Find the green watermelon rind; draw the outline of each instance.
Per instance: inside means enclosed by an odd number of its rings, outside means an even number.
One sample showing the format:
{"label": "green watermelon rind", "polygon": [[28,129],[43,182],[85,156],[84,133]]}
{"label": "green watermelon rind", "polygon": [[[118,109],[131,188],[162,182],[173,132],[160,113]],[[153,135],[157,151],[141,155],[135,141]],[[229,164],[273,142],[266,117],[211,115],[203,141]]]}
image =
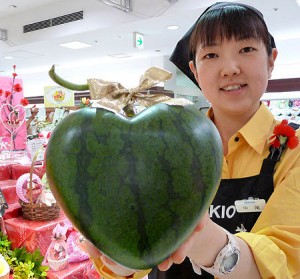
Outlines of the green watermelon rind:
{"label": "green watermelon rind", "polygon": [[198,111],[192,106],[181,107],[159,104],[151,107],[129,120],[104,109],[81,109],[67,116],[56,128],[49,141],[46,155],[47,176],[54,194],[59,201],[64,211],[80,232],[110,258],[123,265],[135,269],[147,269],[157,265],[174,252],[194,229],[200,218],[208,208],[216,192],[220,180],[222,159],[222,146],[220,137],[214,125],[203,113]]}

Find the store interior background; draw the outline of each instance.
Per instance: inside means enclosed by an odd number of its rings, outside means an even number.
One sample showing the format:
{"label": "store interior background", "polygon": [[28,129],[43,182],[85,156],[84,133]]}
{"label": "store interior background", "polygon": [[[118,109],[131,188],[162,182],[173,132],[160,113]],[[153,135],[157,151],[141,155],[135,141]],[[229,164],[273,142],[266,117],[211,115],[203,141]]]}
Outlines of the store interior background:
{"label": "store interior background", "polygon": [[[125,87],[129,88],[137,86],[141,75],[149,68],[153,66],[163,68],[172,72],[173,76],[171,80],[162,85],[164,89],[173,91],[176,97],[183,95],[196,103],[199,107],[208,105],[197,87],[184,76],[168,59],[177,42],[207,7],[216,1],[209,0],[43,0],[1,0],[0,11],[0,76],[11,76],[12,66],[16,64],[16,71],[23,82],[24,97],[43,96],[45,86],[57,85],[48,77],[48,72],[52,65],[56,64],[56,72],[65,79],[77,83],[86,83],[88,78],[98,78],[122,83]],[[240,2],[252,5],[261,10],[272,34],[275,39],[279,53],[272,79],[291,79],[297,81],[300,76],[300,2],[296,0],[245,0]],[[83,19],[24,33],[24,26],[31,24],[82,11]],[[266,98],[274,99],[300,99],[300,89],[289,92],[269,92]],[[138,32],[144,35],[144,49],[134,48],[133,32]],[[82,49],[69,49],[59,45],[74,41],[91,45]],[[103,2],[112,2],[119,6],[131,6],[131,11],[126,11],[112,6]],[[178,25],[179,29],[173,30],[166,29],[171,25]]]}

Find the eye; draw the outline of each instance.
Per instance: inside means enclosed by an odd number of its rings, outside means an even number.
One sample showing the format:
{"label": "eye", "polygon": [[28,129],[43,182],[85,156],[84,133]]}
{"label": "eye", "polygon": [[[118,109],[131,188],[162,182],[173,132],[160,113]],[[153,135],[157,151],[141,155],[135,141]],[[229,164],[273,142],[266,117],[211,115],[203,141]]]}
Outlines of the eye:
{"label": "eye", "polygon": [[253,52],[255,49],[252,47],[244,47],[241,51],[242,53],[246,53]]}
{"label": "eye", "polygon": [[209,53],[204,56],[205,59],[210,59],[218,57],[217,56],[217,54],[213,53]]}

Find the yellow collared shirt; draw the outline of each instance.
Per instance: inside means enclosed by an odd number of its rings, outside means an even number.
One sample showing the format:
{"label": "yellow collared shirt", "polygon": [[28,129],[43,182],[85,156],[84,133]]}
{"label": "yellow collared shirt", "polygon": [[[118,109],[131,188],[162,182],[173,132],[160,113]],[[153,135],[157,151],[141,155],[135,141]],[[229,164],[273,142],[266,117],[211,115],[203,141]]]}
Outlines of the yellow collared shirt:
{"label": "yellow collared shirt", "polygon": [[[280,279],[293,278],[300,278],[300,145],[292,150],[288,149],[284,152],[280,160],[275,167],[276,171],[274,177],[274,191],[253,228],[250,232],[242,232],[235,235],[241,238],[248,244],[252,251],[262,278],[276,278]],[[223,165],[222,178],[239,178],[252,176],[259,174],[263,159],[267,157],[269,153],[269,139],[273,134],[273,128],[278,123],[265,105],[262,103],[259,109],[246,125],[235,134],[230,140],[228,146],[228,153],[223,160]],[[298,128],[297,134],[300,139],[300,131]],[[210,115],[211,111],[207,114]]]}

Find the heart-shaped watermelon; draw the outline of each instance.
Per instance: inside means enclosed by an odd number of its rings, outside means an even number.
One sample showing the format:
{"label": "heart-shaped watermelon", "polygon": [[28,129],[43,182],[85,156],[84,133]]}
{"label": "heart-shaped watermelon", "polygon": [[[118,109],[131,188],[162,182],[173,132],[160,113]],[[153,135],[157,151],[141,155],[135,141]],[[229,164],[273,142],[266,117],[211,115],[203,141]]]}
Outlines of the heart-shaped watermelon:
{"label": "heart-shaped watermelon", "polygon": [[67,116],[55,129],[49,140],[46,157],[47,174],[52,192],[66,214],[80,232],[111,259],[127,267],[135,269],[147,269],[160,263],[176,250],[193,230],[201,217],[208,208],[215,194],[220,180],[222,160],[222,146],[219,134],[210,120],[201,112],[192,106],[171,106],[164,104],[157,104],[129,119],[101,108],[89,108],[81,109]]}

